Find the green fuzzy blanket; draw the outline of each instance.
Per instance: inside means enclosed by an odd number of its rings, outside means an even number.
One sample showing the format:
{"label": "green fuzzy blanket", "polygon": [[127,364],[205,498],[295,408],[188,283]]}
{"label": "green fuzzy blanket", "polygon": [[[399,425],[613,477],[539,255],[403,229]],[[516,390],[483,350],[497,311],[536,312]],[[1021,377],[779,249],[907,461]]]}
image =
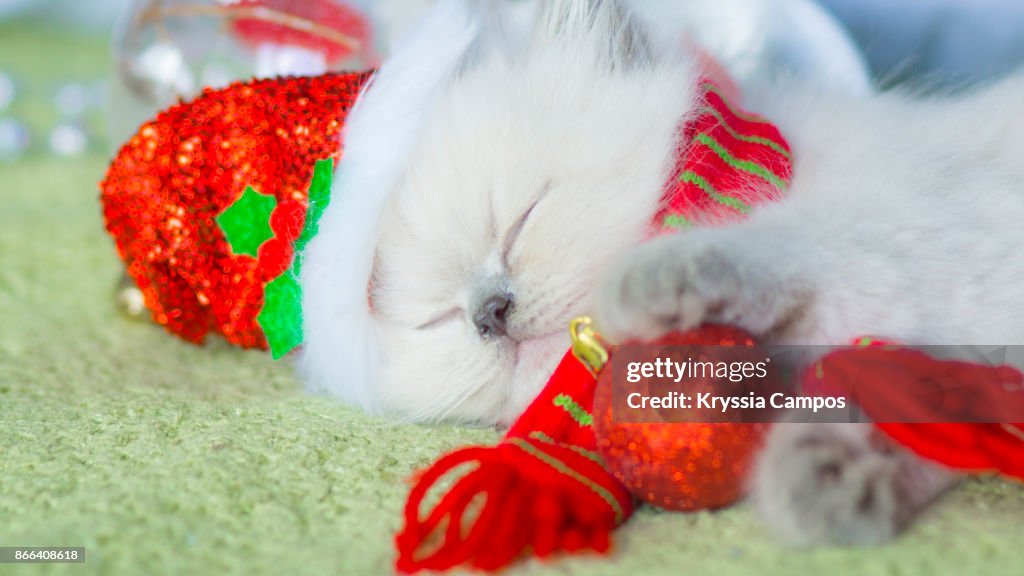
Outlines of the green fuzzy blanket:
{"label": "green fuzzy blanket", "polygon": [[[385,574],[392,565],[392,536],[398,527],[409,475],[454,446],[498,439],[493,431],[446,427],[399,426],[360,414],[330,400],[305,395],[286,364],[272,362],[267,354],[235,350],[217,342],[200,348],[179,341],[152,325],[123,318],[112,299],[120,265],[101,223],[96,187],[108,158],[101,152],[76,160],[60,160],[39,152],[14,164],[0,166],[0,546],[86,546],[86,565],[0,565],[0,574]],[[1024,574],[1024,487],[990,478],[968,482],[938,505],[903,539],[881,549],[794,551],[781,546],[744,505],[721,513],[670,514],[644,510],[619,532],[613,555],[524,563],[511,574],[836,574]],[[100,76],[108,61],[102,40],[74,37],[36,24],[0,24],[0,69],[18,75],[28,92],[11,111],[42,131],[54,124],[49,90],[63,80]]]}

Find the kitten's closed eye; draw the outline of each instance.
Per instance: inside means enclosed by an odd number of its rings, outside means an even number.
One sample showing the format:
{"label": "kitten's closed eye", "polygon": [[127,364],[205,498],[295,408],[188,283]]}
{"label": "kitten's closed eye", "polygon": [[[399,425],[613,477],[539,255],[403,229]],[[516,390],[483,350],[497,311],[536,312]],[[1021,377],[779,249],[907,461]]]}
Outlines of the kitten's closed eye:
{"label": "kitten's closed eye", "polygon": [[[532,213],[547,192],[547,185],[541,194],[515,221],[506,234],[502,246],[501,260],[503,269],[508,270],[508,258],[511,251],[513,249]],[[417,326],[416,330],[427,330],[436,328],[456,319],[465,313],[462,307],[454,307]]]}
{"label": "kitten's closed eye", "polygon": [[509,267],[509,256],[531,215],[539,203],[549,192],[551,185],[549,181],[543,188],[540,194],[515,222],[506,234],[502,247],[501,259],[503,267],[507,270]]}
{"label": "kitten's closed eye", "polygon": [[416,327],[417,330],[427,330],[438,327],[458,318],[463,314],[463,310],[459,307],[455,307],[432,319]]}
{"label": "kitten's closed eye", "polygon": [[539,199],[532,203],[528,209],[520,216],[510,229],[507,234],[504,241],[502,251],[502,262],[504,267],[508,268],[508,257],[533,211],[539,202]]}

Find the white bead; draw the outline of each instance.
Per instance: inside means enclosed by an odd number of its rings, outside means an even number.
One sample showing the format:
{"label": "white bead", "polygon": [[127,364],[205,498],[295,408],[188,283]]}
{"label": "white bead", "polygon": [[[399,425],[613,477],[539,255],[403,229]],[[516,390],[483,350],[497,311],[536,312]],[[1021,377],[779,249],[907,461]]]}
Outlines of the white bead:
{"label": "white bead", "polygon": [[0,118],[0,162],[16,160],[24,154],[29,148],[31,139],[28,129],[24,124],[14,119],[15,118]]}
{"label": "white bead", "polygon": [[55,127],[50,134],[49,141],[49,145],[51,152],[58,156],[65,157],[72,157],[79,156],[87,150],[89,142],[88,137],[83,129],[76,124],[68,122],[63,122]]}
{"label": "white bead", "polygon": [[66,117],[79,117],[84,113],[92,106],[93,102],[91,91],[87,85],[76,83],[68,83],[59,87],[56,92],[54,98],[54,103],[57,110],[60,115]]}

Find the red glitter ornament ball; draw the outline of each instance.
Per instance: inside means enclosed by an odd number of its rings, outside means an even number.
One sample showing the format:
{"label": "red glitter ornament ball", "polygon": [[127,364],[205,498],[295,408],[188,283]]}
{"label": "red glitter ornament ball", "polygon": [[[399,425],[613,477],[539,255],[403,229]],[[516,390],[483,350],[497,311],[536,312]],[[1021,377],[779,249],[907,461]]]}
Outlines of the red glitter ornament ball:
{"label": "red glitter ornament ball", "polygon": [[[624,422],[614,416],[612,375],[615,371],[610,364],[602,370],[598,378],[594,407],[597,445],[607,467],[636,497],[660,508],[683,511],[720,508],[732,504],[742,496],[747,472],[768,425],[760,424],[654,422],[650,423]],[[706,326],[694,331],[672,334],[655,342],[627,343],[649,345],[652,351],[662,346],[733,346],[752,347],[756,344],[751,336],[735,328],[719,326]],[[696,387],[709,391],[717,385],[713,378],[696,383]],[[693,408],[688,410],[697,420],[701,419],[701,409]],[[707,421],[712,422],[718,417],[709,415]]]}
{"label": "red glitter ornament ball", "polygon": [[[317,160],[339,160],[344,119],[371,73],[359,73],[256,81],[236,84],[221,90],[208,90],[194,101],[174,106],[143,126],[119,151],[100,187],[106,226],[129,273],[141,291],[155,321],[186,340],[200,344],[209,332],[223,335],[230,342],[239,346],[266,348],[266,340],[256,320],[263,305],[265,285],[290,262],[292,245],[302,229],[307,206],[307,194]],[[254,254],[234,253],[216,219],[250,187],[273,206],[266,235],[271,237]]]}

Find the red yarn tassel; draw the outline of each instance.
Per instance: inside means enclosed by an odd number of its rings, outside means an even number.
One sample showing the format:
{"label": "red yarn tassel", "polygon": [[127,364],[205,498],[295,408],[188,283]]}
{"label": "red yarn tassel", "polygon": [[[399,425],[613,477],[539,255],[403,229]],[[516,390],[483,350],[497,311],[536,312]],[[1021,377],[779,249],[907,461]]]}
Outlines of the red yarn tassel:
{"label": "red yarn tassel", "polygon": [[[611,532],[631,515],[634,501],[626,489],[605,469],[596,453],[591,414],[595,380],[571,354],[567,354],[545,389],[498,446],[465,448],[445,456],[421,474],[410,493],[405,510],[405,527],[396,537],[398,572],[413,573],[422,570],[438,571],[464,565],[489,572],[500,569],[526,553],[544,557],[560,551],[609,550]],[[429,492],[462,467],[469,467],[431,509],[423,510]]]}

